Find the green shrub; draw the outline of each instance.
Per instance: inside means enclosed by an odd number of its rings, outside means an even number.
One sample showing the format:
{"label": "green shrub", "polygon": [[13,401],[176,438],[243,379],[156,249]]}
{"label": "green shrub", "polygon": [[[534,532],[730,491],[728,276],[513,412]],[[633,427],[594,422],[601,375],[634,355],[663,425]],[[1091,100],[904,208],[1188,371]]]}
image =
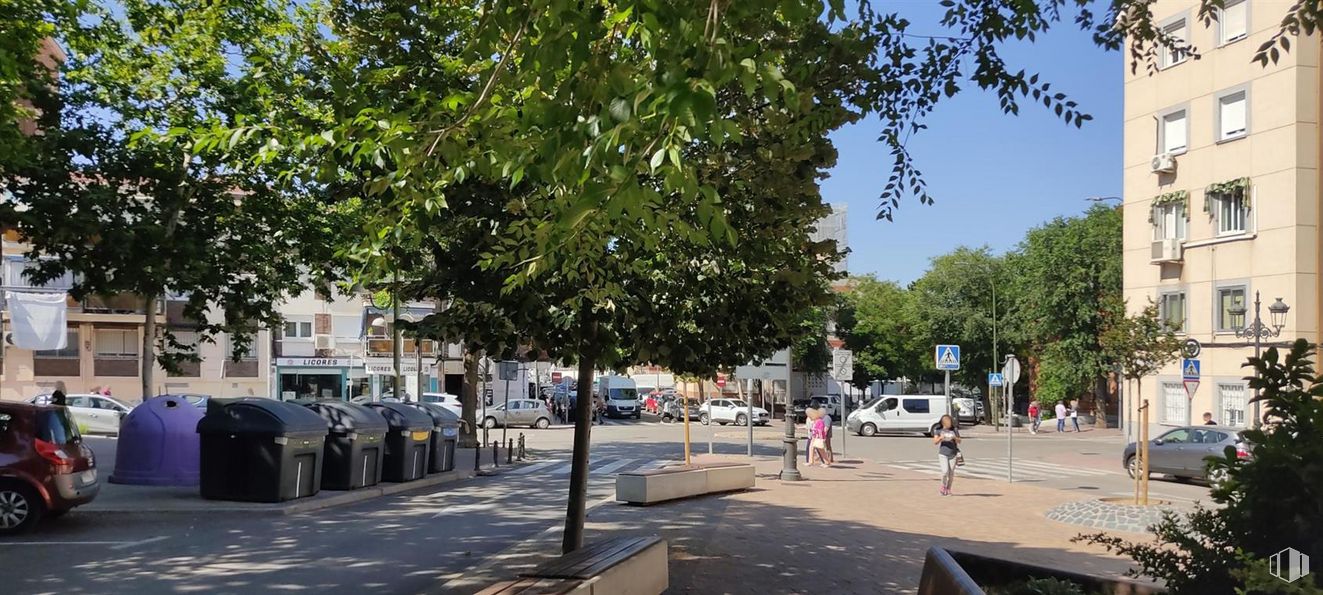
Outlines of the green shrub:
{"label": "green shrub", "polygon": [[1323,377],[1316,376],[1312,358],[1315,350],[1306,340],[1297,340],[1283,360],[1275,346],[1260,358],[1250,358],[1247,366],[1256,369],[1249,385],[1262,393],[1256,400],[1263,408],[1263,428],[1244,432],[1253,449],[1253,457],[1239,460],[1233,447],[1228,447],[1221,457],[1208,457],[1209,470],[1225,469],[1228,479],[1213,488],[1212,499],[1223,506],[1220,510],[1199,507],[1185,515],[1168,514],[1152,528],[1157,538],[1152,542],[1137,543],[1104,534],[1081,535],[1074,539],[1097,544],[1132,558],[1138,568],[1130,573],[1162,580],[1173,593],[1223,594],[1240,593],[1311,593],[1320,585],[1317,572],[1291,585],[1278,579],[1262,580],[1262,563],[1275,553],[1289,547],[1308,554],[1313,560],[1323,560]]}

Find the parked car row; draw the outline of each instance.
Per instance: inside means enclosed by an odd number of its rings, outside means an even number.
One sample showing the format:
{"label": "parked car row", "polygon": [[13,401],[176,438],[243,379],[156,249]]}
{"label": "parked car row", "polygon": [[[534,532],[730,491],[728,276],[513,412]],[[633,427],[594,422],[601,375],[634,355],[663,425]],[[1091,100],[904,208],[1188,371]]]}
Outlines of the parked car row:
{"label": "parked car row", "polygon": [[747,402],[737,399],[729,399],[719,398],[706,401],[699,408],[700,423],[704,425],[714,422],[722,425],[733,424],[742,426],[747,425],[751,422],[755,425],[766,425],[770,423],[771,419],[769,412],[761,407],[750,407]]}

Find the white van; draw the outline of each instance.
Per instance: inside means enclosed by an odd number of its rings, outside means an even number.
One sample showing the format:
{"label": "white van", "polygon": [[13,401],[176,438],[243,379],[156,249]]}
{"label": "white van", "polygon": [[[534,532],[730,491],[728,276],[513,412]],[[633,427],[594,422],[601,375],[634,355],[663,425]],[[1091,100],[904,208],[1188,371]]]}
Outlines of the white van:
{"label": "white van", "polygon": [[605,403],[607,417],[615,417],[640,419],[642,410],[636,383],[632,378],[614,375],[600,376],[596,387],[595,395],[603,399]]}
{"label": "white van", "polygon": [[922,433],[930,435],[934,428],[938,426],[941,417],[946,413],[947,401],[944,395],[886,395],[869,401],[851,414],[847,421],[847,426],[850,431],[862,436],[872,436],[879,433]]}

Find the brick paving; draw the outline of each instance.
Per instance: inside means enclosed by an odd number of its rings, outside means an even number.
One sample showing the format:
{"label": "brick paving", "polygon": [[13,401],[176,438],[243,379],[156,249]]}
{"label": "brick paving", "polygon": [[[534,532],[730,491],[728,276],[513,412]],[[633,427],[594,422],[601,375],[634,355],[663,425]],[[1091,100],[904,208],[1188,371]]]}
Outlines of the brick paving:
{"label": "brick paving", "polygon": [[[670,542],[670,593],[915,593],[926,549],[935,545],[1045,566],[1108,576],[1120,576],[1129,566],[1128,560],[1112,556],[1100,548],[1069,542],[1076,534],[1098,531],[1054,522],[1044,516],[1049,509],[1080,499],[1078,494],[982,479],[957,478],[954,496],[942,497],[937,492],[938,481],[926,474],[855,460],[843,460],[838,468],[802,468],[809,481],[783,483],[776,478],[780,459],[755,460],[759,483],[754,490],[639,507],[604,502],[589,513],[587,542],[616,536],[658,534]],[[552,527],[541,536],[516,546],[469,577],[480,582],[517,573],[557,554],[560,532]],[[701,456],[698,461],[748,461],[745,457]],[[449,592],[476,591],[454,582]]]}

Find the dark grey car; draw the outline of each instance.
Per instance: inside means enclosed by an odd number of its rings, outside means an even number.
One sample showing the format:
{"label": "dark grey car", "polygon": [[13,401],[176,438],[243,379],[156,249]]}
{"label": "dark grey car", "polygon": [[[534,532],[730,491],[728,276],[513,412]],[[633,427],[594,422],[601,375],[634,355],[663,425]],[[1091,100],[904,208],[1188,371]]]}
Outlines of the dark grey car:
{"label": "dark grey car", "polygon": [[[1217,482],[1220,477],[1209,477],[1205,458],[1212,456],[1221,457],[1228,446],[1235,448],[1238,457],[1245,458],[1250,457],[1250,447],[1243,437],[1244,429],[1211,425],[1196,425],[1172,429],[1151,440],[1149,446],[1149,474],[1165,474],[1184,479],[1193,478]],[[1137,475],[1136,444],[1131,443],[1125,448],[1122,459],[1123,464],[1132,479]]]}

